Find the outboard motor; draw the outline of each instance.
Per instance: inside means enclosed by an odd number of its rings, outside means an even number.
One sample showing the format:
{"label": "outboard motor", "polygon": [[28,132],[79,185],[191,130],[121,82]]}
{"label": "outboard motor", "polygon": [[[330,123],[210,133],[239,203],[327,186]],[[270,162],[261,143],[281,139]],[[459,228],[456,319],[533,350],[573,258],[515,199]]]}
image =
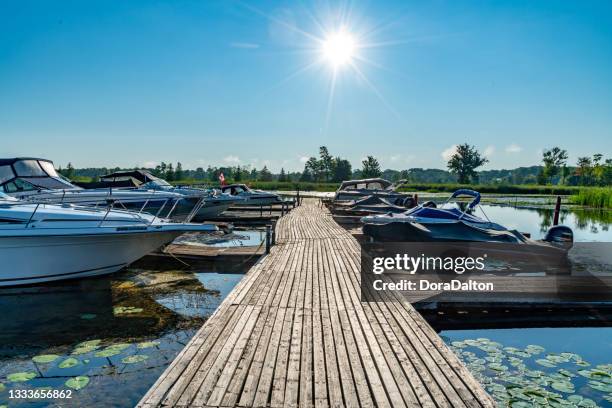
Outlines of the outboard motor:
{"label": "outboard motor", "polygon": [[545,236],[543,240],[560,246],[566,247],[568,249],[572,247],[573,243],[573,233],[572,229],[566,226],[561,225],[550,227]]}

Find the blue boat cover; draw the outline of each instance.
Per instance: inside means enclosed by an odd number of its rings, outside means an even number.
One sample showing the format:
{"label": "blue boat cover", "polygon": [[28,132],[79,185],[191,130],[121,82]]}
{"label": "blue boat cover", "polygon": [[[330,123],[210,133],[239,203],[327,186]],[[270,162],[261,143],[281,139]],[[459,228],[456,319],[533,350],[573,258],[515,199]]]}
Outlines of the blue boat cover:
{"label": "blue boat cover", "polygon": [[409,216],[418,217],[440,219],[454,219],[458,220],[461,216],[461,220],[474,223],[487,223],[489,222],[470,214],[465,214],[456,208],[445,209],[437,208],[423,207],[419,206],[412,209],[406,212],[405,215]]}

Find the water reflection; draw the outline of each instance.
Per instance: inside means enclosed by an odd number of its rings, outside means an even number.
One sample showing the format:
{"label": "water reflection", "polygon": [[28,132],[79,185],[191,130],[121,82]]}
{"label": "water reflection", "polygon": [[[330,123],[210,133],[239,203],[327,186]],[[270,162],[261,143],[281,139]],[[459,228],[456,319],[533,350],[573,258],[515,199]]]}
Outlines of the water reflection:
{"label": "water reflection", "polygon": [[[528,233],[535,239],[540,239],[553,224],[554,210],[546,208],[526,208],[492,205],[481,205],[482,209],[491,221],[496,222],[509,228]],[[612,232],[609,227],[612,222],[612,212],[606,210],[577,209],[573,210],[565,210],[560,213],[560,223],[569,227],[574,231],[574,240],[580,242],[612,242]],[[481,210],[477,210],[475,214],[482,217]]]}
{"label": "water reflection", "polygon": [[61,401],[61,406],[133,406],[153,383],[243,275],[189,271],[165,271],[129,270],[110,277],[73,281],[22,288],[8,288],[0,290],[0,306],[2,313],[0,320],[0,405],[19,406],[46,406],[57,401],[9,400],[9,390],[50,388],[55,389],[69,389],[68,381],[77,377],[83,380],[84,388],[72,392],[73,399]]}

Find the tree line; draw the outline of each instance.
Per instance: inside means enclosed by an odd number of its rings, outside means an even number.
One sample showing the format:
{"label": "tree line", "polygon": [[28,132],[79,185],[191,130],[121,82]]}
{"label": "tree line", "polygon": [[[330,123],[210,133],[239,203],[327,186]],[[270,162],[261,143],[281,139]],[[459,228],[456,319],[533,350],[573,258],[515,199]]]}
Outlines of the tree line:
{"label": "tree line", "polygon": [[[175,164],[163,162],[153,168],[145,168],[154,175],[170,182],[192,181],[204,183],[218,184],[221,172],[228,183],[258,181],[338,183],[350,179],[381,177],[393,181],[404,179],[412,183],[511,184],[547,184],[577,186],[612,186],[612,160],[598,153],[591,156],[579,157],[574,167],[568,164],[568,152],[560,147],[554,147],[544,150],[542,156],[542,164],[538,165],[507,170],[477,170],[489,161],[475,146],[465,143],[457,146],[447,163],[447,170],[415,168],[400,170],[388,169],[382,170],[379,161],[373,156],[367,156],[361,163],[361,168],[353,169],[349,160],[331,154],[326,146],[320,146],[318,156],[312,156],[305,162],[303,171],[289,172],[282,168],[279,174],[273,174],[266,165],[259,169],[249,166],[198,167],[194,170],[184,168],[180,162]],[[67,178],[94,178],[116,171],[137,169],[106,168],[95,168],[75,169],[70,162],[67,167],[58,171]]]}

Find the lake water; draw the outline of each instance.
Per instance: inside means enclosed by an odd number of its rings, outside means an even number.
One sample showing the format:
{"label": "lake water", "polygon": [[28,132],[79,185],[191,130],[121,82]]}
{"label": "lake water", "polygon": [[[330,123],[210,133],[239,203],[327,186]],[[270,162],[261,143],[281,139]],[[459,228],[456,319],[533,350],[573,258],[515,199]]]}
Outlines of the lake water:
{"label": "lake water", "polygon": [[440,334],[488,391],[501,406],[524,407],[541,406],[574,407],[612,407],[612,327],[600,327],[598,328],[548,328],[465,330],[443,331]]}
{"label": "lake water", "polygon": [[240,273],[227,274],[202,271],[157,271],[129,270],[111,277],[25,288],[0,290],[0,405],[38,407],[60,402],[48,400],[29,401],[9,399],[10,390],[62,389],[83,388],[72,391],[72,399],[60,401],[62,406],[132,406],[138,401],[242,277]]}
{"label": "lake water", "polygon": [[[243,273],[223,273],[223,265],[218,265],[213,272],[203,270],[187,271],[166,271],[128,270],[108,277],[24,288],[0,289],[0,405],[42,407],[58,401],[44,401],[9,400],[9,391],[20,389],[69,389],[67,382],[74,388],[72,398],[61,402],[62,406],[132,406],[138,401],[242,277]],[[609,378],[599,374],[578,373],[579,370],[610,364],[612,333],[609,328],[577,328],[446,331],[441,333],[450,343],[474,340],[455,348],[459,352],[475,353],[461,356],[499,397],[508,384],[507,375],[503,378],[489,365],[497,362],[511,371],[517,367],[540,372],[531,374],[540,382],[565,382],[555,388],[571,389],[567,382],[571,382],[576,394],[591,399],[600,406],[611,406],[606,397],[612,397],[612,392],[602,392],[610,385]],[[483,209],[492,221],[529,233],[535,238],[541,237],[552,223],[552,211],[485,205]],[[581,211],[562,213],[562,222],[574,230],[576,241],[611,241],[609,213]],[[183,239],[183,243],[195,245],[258,245],[266,235],[263,231],[235,231],[230,240],[192,236]],[[546,351],[526,357],[522,352],[529,344],[543,347]],[[535,360],[547,359],[550,352],[554,367],[545,366]],[[545,390],[561,394],[566,400],[569,394],[544,385]],[[576,376],[567,375],[567,380],[559,377],[561,368]],[[491,342],[500,344],[501,352],[489,349]],[[481,357],[493,357],[494,361],[486,361],[486,367],[480,363]],[[531,386],[522,375],[521,388]],[[607,373],[608,365],[596,369]],[[487,344],[481,344],[480,337],[489,339]],[[587,362],[589,366],[577,365],[579,361]],[[488,355],[482,348],[491,350]]]}

